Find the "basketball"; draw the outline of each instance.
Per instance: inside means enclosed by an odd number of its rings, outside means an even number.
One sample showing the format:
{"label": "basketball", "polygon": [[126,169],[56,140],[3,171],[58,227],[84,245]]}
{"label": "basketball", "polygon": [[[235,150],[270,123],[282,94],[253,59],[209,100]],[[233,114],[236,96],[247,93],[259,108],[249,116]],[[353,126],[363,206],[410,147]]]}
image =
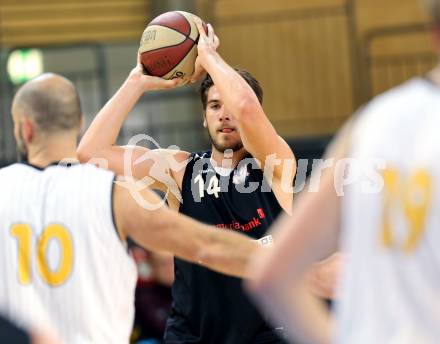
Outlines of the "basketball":
{"label": "basketball", "polygon": [[[187,82],[194,71],[194,67],[197,54],[197,45],[199,34],[196,24],[194,22],[194,15],[190,13],[182,11],[171,11],[160,15],[152,20],[143,32],[139,50],[141,62],[146,73],[150,75],[170,79],[180,78]],[[205,23],[203,23],[206,33],[207,29]]]}

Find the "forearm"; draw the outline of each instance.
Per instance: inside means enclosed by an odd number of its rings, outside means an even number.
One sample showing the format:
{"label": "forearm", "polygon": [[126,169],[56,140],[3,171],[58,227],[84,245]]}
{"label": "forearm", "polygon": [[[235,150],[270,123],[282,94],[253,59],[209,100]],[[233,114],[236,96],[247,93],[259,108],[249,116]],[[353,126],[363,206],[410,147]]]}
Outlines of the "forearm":
{"label": "forearm", "polygon": [[[175,254],[180,254],[182,258],[202,265],[218,272],[241,278],[248,277],[248,267],[250,258],[255,252],[260,245],[255,241],[250,239],[246,236],[229,230],[225,230],[206,225],[187,217],[179,216],[173,213],[174,220],[171,220],[166,226],[174,232],[170,234],[176,242],[170,246],[179,247]],[[176,229],[180,236],[187,239],[183,240],[176,236]]]}
{"label": "forearm", "polygon": [[256,241],[252,240],[245,236],[228,230],[217,229],[210,227],[203,239],[205,243],[199,247],[198,253],[200,263],[214,270],[230,275],[241,278],[251,278],[252,274],[248,268],[250,258],[260,246]]}
{"label": "forearm", "polygon": [[234,115],[237,120],[240,120],[243,108],[248,108],[250,103],[260,107],[259,101],[254,92],[247,82],[230,66],[228,65],[216,51],[213,51],[204,55],[202,62],[203,66],[212,79],[219,92],[222,96],[222,100],[227,107]]}
{"label": "forearm", "polygon": [[[259,244],[245,236],[231,231],[218,229],[201,223],[193,219],[175,212],[167,208],[162,208],[154,211],[145,210],[140,214],[146,219],[140,219],[135,213],[125,216],[127,223],[123,226],[124,232],[142,246],[153,251],[167,251],[182,259],[202,265],[218,272],[237,277],[246,277],[249,259],[258,247]],[[149,202],[153,203],[157,196],[150,192],[144,195],[149,197]],[[148,223],[148,228],[143,228],[138,223]]]}
{"label": "forearm", "polygon": [[[256,275],[255,280],[249,283],[248,287],[255,298],[270,314],[277,321],[284,319],[289,332],[306,339],[310,338],[309,342],[326,343],[330,338],[330,326],[328,314],[315,298],[311,296],[310,285],[305,284],[306,275],[314,263],[326,257],[336,250],[338,240],[340,201],[336,195],[333,184],[333,174],[326,174],[323,178],[320,193],[306,193],[301,196],[293,210],[293,218],[285,216],[279,220],[272,231],[275,243],[272,249],[265,252],[259,252],[252,258],[254,262],[250,269],[254,269]],[[313,331],[313,326],[317,327]]]}
{"label": "forearm", "polygon": [[[314,295],[307,277],[308,270],[299,262],[302,260],[298,257],[294,260],[287,258],[280,249],[280,244],[284,242],[289,251],[299,251],[291,242],[286,242],[284,237],[280,243],[280,238],[275,236],[274,246],[269,250],[265,251],[259,250],[257,254],[252,257],[253,262],[249,269],[255,274],[254,279],[247,280],[246,287],[259,305],[268,315],[273,323],[284,327],[287,336],[294,342],[317,344],[329,343],[332,335],[332,327],[328,311],[323,302]],[[285,218],[277,224],[282,225],[289,219]],[[274,256],[284,258],[280,260],[273,260]],[[298,263],[303,266],[295,267]],[[261,262],[265,263],[262,269]]]}
{"label": "forearm", "polygon": [[78,152],[80,157],[92,158],[97,153],[101,150],[109,147],[115,144],[121,128],[126,118],[137,102],[143,93],[142,85],[136,80],[137,76],[129,76],[125,82],[116,93],[99,112],[84,135],[79,145]]}
{"label": "forearm", "polygon": [[[165,226],[172,232],[169,237],[173,237],[169,243],[169,246],[174,253],[184,259],[204,266],[218,272],[240,278],[245,278],[250,276],[248,268],[250,258],[255,252],[260,245],[255,241],[250,239],[246,236],[229,230],[225,230],[206,225],[184,216],[176,216],[174,220],[169,221]],[[179,236],[175,235],[178,230]],[[181,239],[186,237],[186,241]]]}

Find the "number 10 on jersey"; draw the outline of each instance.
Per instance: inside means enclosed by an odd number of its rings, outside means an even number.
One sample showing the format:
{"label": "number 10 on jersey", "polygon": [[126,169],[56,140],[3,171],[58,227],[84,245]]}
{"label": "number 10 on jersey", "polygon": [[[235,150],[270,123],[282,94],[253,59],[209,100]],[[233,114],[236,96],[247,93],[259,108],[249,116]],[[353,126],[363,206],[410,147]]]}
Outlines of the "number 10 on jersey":
{"label": "number 10 on jersey", "polygon": [[[58,286],[63,284],[69,277],[72,271],[73,265],[73,243],[69,231],[61,225],[55,224],[50,225],[45,228],[39,237],[36,243],[35,252],[32,246],[34,233],[30,225],[26,224],[16,224],[11,227],[11,235],[16,238],[18,246],[18,278],[21,284],[26,285],[32,283],[32,261],[35,260],[39,274],[43,281],[50,286]],[[50,268],[47,256],[47,251],[50,241],[54,239],[58,242],[60,249],[60,261],[56,270],[54,271]]]}

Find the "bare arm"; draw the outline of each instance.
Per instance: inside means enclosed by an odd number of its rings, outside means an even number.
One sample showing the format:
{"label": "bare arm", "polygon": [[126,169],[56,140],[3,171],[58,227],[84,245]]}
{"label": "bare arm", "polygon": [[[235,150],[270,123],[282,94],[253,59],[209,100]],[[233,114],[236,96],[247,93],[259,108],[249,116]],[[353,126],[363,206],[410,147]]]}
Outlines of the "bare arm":
{"label": "bare arm", "polygon": [[337,246],[338,218],[339,201],[334,190],[332,178],[327,174],[322,184],[319,194],[310,193],[303,196],[293,210],[294,214],[292,218],[286,216],[277,223],[274,229],[275,246],[271,250],[255,256],[256,263],[249,269],[256,273],[255,280],[250,282],[248,287],[260,305],[267,310],[274,321],[284,323],[290,338],[300,339],[307,343],[328,343],[331,335],[331,329],[328,315],[318,300],[312,297],[310,290],[306,290],[306,273],[316,262],[334,252]]}
{"label": "bare arm", "polygon": [[[318,261],[335,252],[337,248],[340,223],[340,199],[337,195],[334,184],[334,171],[332,169],[323,174],[319,193],[307,193],[301,196],[294,208],[292,217],[284,217],[274,227],[273,233],[275,240],[274,248],[269,251],[257,252],[254,257],[255,263],[250,268],[256,275],[255,279],[250,281],[247,286],[259,304],[268,311],[273,320],[284,323],[289,337],[299,339],[307,343],[329,343],[332,335],[332,323],[328,312],[325,308],[305,287],[307,271]],[[347,137],[350,131],[346,128],[338,138],[327,155],[340,159],[347,155],[349,139]]]}
{"label": "bare arm", "polygon": [[[167,251],[185,260],[203,265],[218,272],[238,277],[246,277],[248,260],[259,245],[243,235],[202,224],[186,216],[177,213],[165,207],[154,210],[145,209],[137,203],[126,188],[116,184],[114,192],[114,209],[117,226],[122,237],[129,236],[144,248],[154,251]],[[158,203],[160,199],[149,189],[143,191],[142,197],[151,204]]]}
{"label": "bare arm", "polygon": [[[208,36],[204,31],[200,20],[196,19],[200,34],[198,46],[199,61],[202,66],[209,74],[222,97],[224,103],[238,121],[240,133],[245,149],[261,162],[263,168],[267,157],[271,155],[275,155],[277,159],[294,159],[294,155],[292,151],[285,141],[280,137],[266,115],[257,97],[252,89],[244,79],[230,66],[226,63],[216,51],[214,42],[218,40],[215,35],[211,26],[208,24]],[[280,178],[282,173],[283,164],[274,167],[274,178]],[[293,167],[296,169],[296,163]]]}
{"label": "bare arm", "polygon": [[[146,176],[150,176],[150,171],[155,163],[165,171],[169,171],[169,159],[174,159],[180,163],[188,157],[188,153],[178,151],[174,152],[163,150],[149,150],[140,146],[126,147],[114,146],[122,126],[129,113],[144,93],[148,91],[173,88],[177,85],[178,80],[165,80],[143,74],[142,67],[138,64],[132,71],[127,79],[116,93],[99,112],[85,133],[79,145],[77,152],[81,162],[87,162],[93,159],[104,159],[104,165],[99,165],[111,170],[120,175],[128,175],[137,179],[141,179]],[[164,181],[159,181],[154,186],[160,189],[164,189]]]}

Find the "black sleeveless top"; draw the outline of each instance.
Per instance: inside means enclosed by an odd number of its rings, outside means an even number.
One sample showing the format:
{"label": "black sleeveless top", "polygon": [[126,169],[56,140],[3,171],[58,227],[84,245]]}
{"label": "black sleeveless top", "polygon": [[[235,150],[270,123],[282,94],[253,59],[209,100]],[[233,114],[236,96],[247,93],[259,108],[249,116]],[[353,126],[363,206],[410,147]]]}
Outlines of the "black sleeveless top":
{"label": "black sleeveless top", "polygon": [[[200,266],[175,258],[175,280],[173,286],[173,301],[172,310],[167,322],[165,337],[166,343],[270,343],[279,342],[277,335],[278,330],[271,330],[242,289],[242,280],[221,274]],[[217,227],[221,230],[229,229],[243,233],[255,239],[259,239],[265,236],[266,232],[281,211],[279,203],[263,178],[263,173],[250,155],[241,161],[237,167],[227,176],[222,176],[216,172],[210,161],[211,152],[193,153],[185,171],[182,186],[182,194],[183,202],[180,207],[180,212],[200,221]]]}

